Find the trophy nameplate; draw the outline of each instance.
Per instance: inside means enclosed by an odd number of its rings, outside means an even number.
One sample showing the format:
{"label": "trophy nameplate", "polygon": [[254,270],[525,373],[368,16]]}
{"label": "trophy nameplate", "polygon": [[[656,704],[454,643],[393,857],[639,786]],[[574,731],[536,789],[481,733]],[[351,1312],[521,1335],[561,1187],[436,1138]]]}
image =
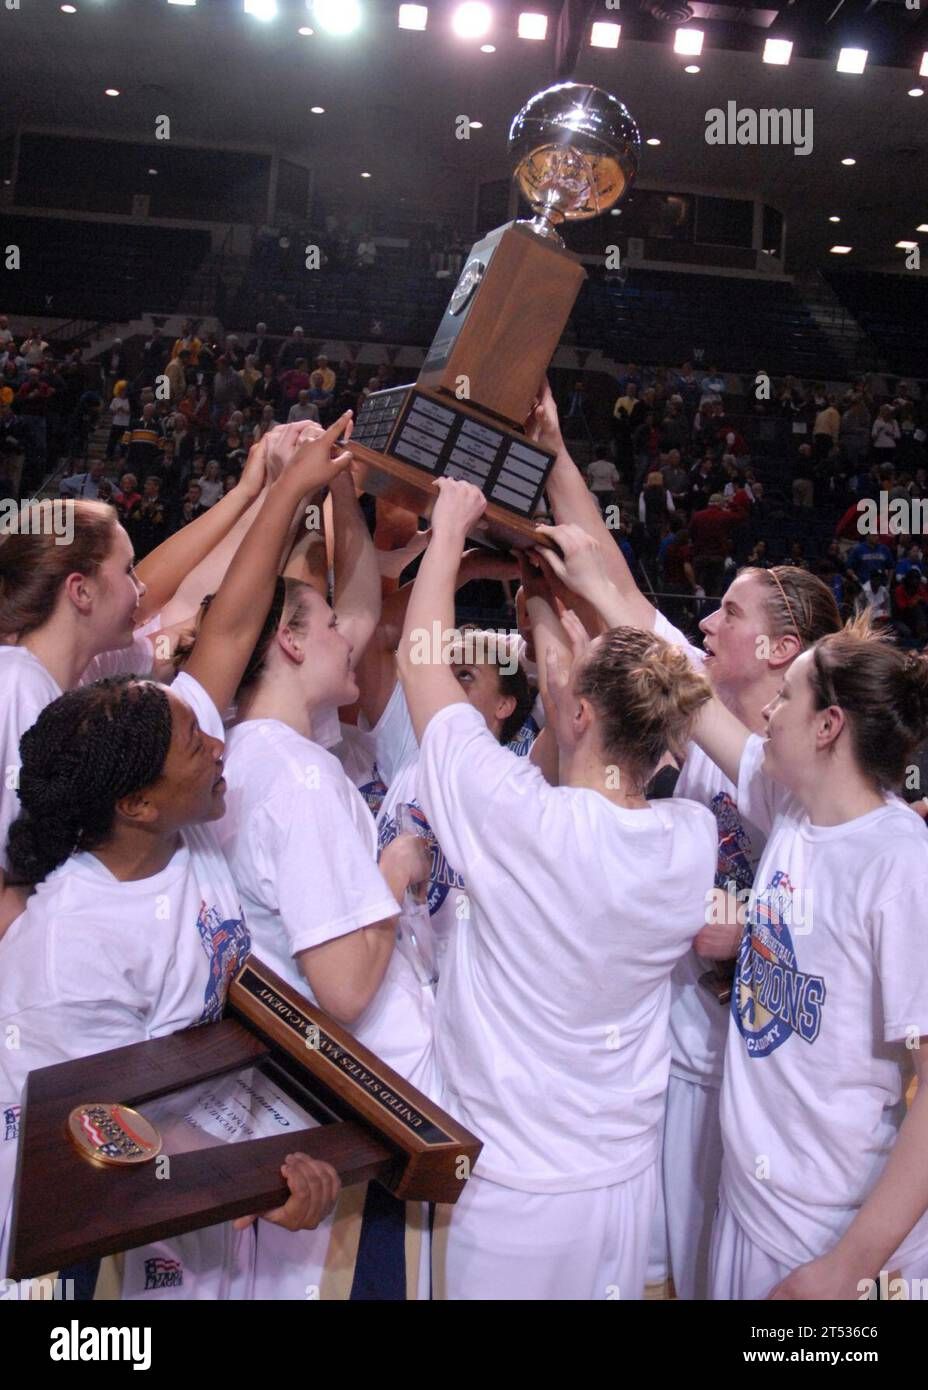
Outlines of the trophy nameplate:
{"label": "trophy nameplate", "polygon": [[[288,1153],[302,1151],[335,1167],[344,1186],[377,1179],[400,1199],[455,1203],[480,1151],[481,1142],[252,955],[232,983],[223,1021],[34,1071],[25,1086],[13,1203],[10,1278],[31,1278],[73,1264],[280,1206],[289,1195],[279,1167]],[[234,1084],[242,1075],[244,1089],[254,1089],[255,1078],[279,1096],[288,1121],[287,1132],[230,1143],[205,1136],[185,1152],[158,1152],[154,1142],[150,1159],[121,1166],[106,1165],[79,1151],[68,1129],[75,1107],[84,1101],[94,1123],[103,1104],[120,1110],[131,1133],[137,1131],[133,1110],[160,1129],[175,1097],[209,1082]],[[167,1153],[169,1181],[160,1167]]]}
{"label": "trophy nameplate", "polygon": [[628,190],[637,171],[641,135],[626,108],[616,98],[593,86],[564,82],[534,96],[514,118],[508,138],[517,184],[537,215],[497,228],[472,247],[415,384],[368,396],[358,413],[351,442],[367,490],[425,517],[430,513],[437,491],[434,480],[440,476],[461,476],[481,487],[489,501],[477,535],[519,549],[539,544],[533,522],[555,456],[524,438],[524,427],[586,274],[577,257],[568,252],[555,228],[559,223],[595,217],[614,205]]}

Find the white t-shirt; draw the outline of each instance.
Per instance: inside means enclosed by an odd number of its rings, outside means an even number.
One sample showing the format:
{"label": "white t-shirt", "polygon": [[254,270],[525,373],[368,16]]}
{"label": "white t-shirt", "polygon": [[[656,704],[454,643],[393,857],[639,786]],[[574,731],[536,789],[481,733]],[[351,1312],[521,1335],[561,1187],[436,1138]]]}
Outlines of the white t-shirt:
{"label": "white t-shirt", "polygon": [[366,729],[363,714],[358,721],[363,732],[368,732],[373,736],[377,766],[384,782],[389,787],[399,771],[417,756],[418,745],[402,686],[398,680],[381,715],[374,728]]}
{"label": "white t-shirt", "polygon": [[[741,758],[738,803],[769,836],[758,870],[736,976],[721,1102],[724,1147],[723,1188],[737,1218],[753,1241],[782,1263],[795,1266],[825,1254],[845,1232],[882,1170],[905,1113],[904,1092],[913,1067],[904,1040],[928,1033],[928,952],[925,939],[928,863],[923,822],[897,800],[840,826],[813,826],[798,801],[763,772],[764,740],[752,735]],[[928,1218],[922,1218],[887,1266],[892,1269],[928,1256]]]}
{"label": "white t-shirt", "polygon": [[614,489],[620,480],[619,474],[611,460],[599,458],[593,460],[586,469],[590,488],[594,492],[608,492]]}
{"label": "white t-shirt", "polygon": [[[57,682],[27,647],[0,645],[0,784],[0,865],[4,870],[9,866],[6,853],[9,828],[21,811],[17,790],[20,763],[19,746],[22,736],[36,721],[43,710],[63,693]],[[124,673],[147,674],[153,665],[153,648],[146,636],[137,634],[130,646],[100,655],[90,663],[79,684],[84,685],[105,677],[113,677]]]}
{"label": "white t-shirt", "polygon": [[657,802],[641,812],[619,808],[592,790],[549,786],[536,766],[500,747],[477,710],[456,702],[433,715],[423,738],[418,772],[420,800],[445,852],[467,881],[471,917],[456,924],[438,997],[436,1044],[445,1107],[485,1141],[477,1170],[484,1178],[525,1191],[576,1191],[619,1183],[646,1169],[657,1157],[659,1126],[669,1067],[669,972],[690,941],[714,872],[717,832],[709,812],[691,802]]}
{"label": "white t-shirt", "polygon": [[[279,721],[266,719],[246,721],[227,732],[226,781],[226,813],[217,830],[241,893],[256,953],[303,995],[313,995],[296,959],[298,953],[397,915],[399,908],[377,866],[375,825],[369,809],[332,754]],[[395,951],[379,990],[351,1031],[392,1067],[424,1089],[432,1084],[432,1007],[423,994],[407,961]]]}
{"label": "white t-shirt", "polygon": [[[51,873],[37,888],[0,943],[0,1020],[3,1030],[17,1028],[18,1047],[0,1049],[0,1208],[4,1229],[0,1237],[0,1266],[4,1271],[21,1093],[28,1072],[37,1068],[166,1035],[198,1023],[218,1021],[229,984],[251,948],[238,892],[210,825],[184,828],[178,849],[162,872],[141,880],[121,882],[91,853],[77,853]],[[191,704],[206,731],[215,736],[219,717],[207,694],[188,676],[180,675],[174,689]]]}
{"label": "white t-shirt", "polygon": [[343,722],[340,726],[340,740],[330,748],[341,764],[345,774],[361,794],[375,819],[379,814],[387,788],[378,768],[374,734]]}
{"label": "white t-shirt", "polygon": [[[721,1085],[730,1011],[698,982],[714,963],[691,949],[682,957],[673,971],[670,1022],[672,1054],[671,1072],[675,1077],[717,1087]],[[712,810],[718,824],[718,859],[714,886],[724,891],[742,894],[753,885],[755,872],[767,836],[739,810],[736,787],[695,743],[689,742],[673,796],[696,801]],[[658,611],[654,626],[655,634],[686,651],[692,666],[702,674],[706,656]],[[696,930],[706,922],[705,906]]]}

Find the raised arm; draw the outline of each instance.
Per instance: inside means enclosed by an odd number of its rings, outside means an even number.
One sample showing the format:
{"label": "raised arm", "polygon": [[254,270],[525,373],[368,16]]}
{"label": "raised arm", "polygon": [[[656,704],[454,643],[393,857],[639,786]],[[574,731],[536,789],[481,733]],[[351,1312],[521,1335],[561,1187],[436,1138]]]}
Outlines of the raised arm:
{"label": "raised arm", "polygon": [[445,641],[455,629],[455,585],[467,535],[486,508],[486,497],[473,485],[455,479],[439,478],[436,483],[440,493],[431,516],[432,540],[424,556],[408,603],[405,622],[397,653],[397,663],[416,737],[420,741],[431,718],[440,709],[450,704],[466,702],[466,697],[445,659]]}
{"label": "raised arm", "polygon": [[377,554],[359,503],[351,473],[347,471],[332,480],[329,493],[334,539],[334,606],[341,627],[347,630],[353,645],[353,666],[357,664],[377,628],[381,615],[381,577]]}
{"label": "raised arm", "polygon": [[[195,520],[175,533],[139,562],[135,571],[148,590],[139,605],[138,621],[143,624],[173,599],[189,576],[227,536],[258,500],[264,488],[267,446],[265,439],[251,449],[238,485]],[[197,604],[188,600],[187,608],[192,610]]]}
{"label": "raised arm", "polygon": [[647,630],[654,629],[655,610],[636,585],[620,548],[604,523],[597,501],[567,450],[561,433],[556,405],[546,380],[538,404],[529,418],[527,432],[532,439],[555,452],[556,457],[546,488],[551,507],[558,523],[573,523],[586,532],[600,546],[609,576],[625,605],[625,624]]}
{"label": "raised arm", "polygon": [[292,455],[281,475],[268,492],[257,517],[237,551],[201,625],[200,631],[185,670],[207,690],[221,712],[231,703],[270,606],[281,561],[281,553],[295,514],[307,495],[313,495],[350,464],[351,456],[346,450],[331,458],[331,452],[348,418],[348,413],[317,439],[300,444],[296,426],[286,427]]}

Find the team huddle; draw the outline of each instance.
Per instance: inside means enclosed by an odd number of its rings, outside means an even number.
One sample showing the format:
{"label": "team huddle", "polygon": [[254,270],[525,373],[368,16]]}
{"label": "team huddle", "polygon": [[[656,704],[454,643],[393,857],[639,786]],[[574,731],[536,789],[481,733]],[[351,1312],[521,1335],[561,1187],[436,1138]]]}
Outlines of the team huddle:
{"label": "team huddle", "polygon": [[[928,845],[924,821],[897,796],[928,727],[928,658],[901,651],[862,618],[844,628],[828,586],[799,567],[741,571],[694,647],[640,592],[564,442],[546,387],[528,423],[530,436],[557,456],[546,488],[553,521],[519,562],[518,630],[491,644],[455,627],[455,589],[505,562],[467,546],[487,504],[471,484],[441,479],[429,527],[402,556],[374,547],[352,472],[349,416],[325,431],[305,422],[277,427],[253,447],[239,486],[134,566],[130,538],[104,503],[74,501],[72,540],[13,524],[0,534],[0,866],[0,1280],[6,1272],[22,1094],[29,1071],[220,1019],[230,981],[251,951],[481,1139],[484,1148],[453,1207],[397,1202],[376,1185],[341,1188],[334,1170],[295,1150],[282,1169],[291,1196],[280,1209],[133,1250],[73,1276],[102,1298],[640,1299],[671,1287],[681,1299],[858,1298],[886,1271],[903,1281],[928,1277],[928,1090],[922,1081],[928,1032]],[[217,1122],[252,1099],[268,1123],[286,1113],[286,1097],[237,1080],[190,1103]],[[671,796],[655,794],[654,776],[667,765],[680,769]],[[389,577],[421,550],[415,581],[399,586]]]}

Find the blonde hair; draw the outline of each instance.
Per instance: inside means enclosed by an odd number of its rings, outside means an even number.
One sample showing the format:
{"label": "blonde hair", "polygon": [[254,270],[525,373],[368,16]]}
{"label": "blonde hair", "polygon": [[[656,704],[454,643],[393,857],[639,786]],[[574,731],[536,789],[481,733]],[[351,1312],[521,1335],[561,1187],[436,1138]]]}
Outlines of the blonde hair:
{"label": "blonde hair", "polygon": [[684,652],[654,634],[626,626],[609,630],[600,637],[577,677],[577,694],[589,700],[600,720],[602,748],[607,757],[634,770],[643,787],[666,752],[681,761],[698,711],[712,694],[707,679],[693,670]]}
{"label": "blonde hair", "polygon": [[764,582],[766,591],[764,595],[765,609],[771,637],[794,633],[804,650],[823,637],[841,631],[842,621],[833,592],[820,578],[795,565],[780,565],[765,569],[749,566],[739,571],[739,575],[758,575]]}

